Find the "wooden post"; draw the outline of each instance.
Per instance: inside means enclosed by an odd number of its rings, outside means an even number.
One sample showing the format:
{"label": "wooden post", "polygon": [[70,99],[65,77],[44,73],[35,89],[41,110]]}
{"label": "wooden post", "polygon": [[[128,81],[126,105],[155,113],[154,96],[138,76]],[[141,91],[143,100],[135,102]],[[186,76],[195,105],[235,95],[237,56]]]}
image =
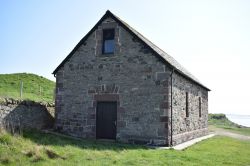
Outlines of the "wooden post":
{"label": "wooden post", "polygon": [[20,84],[20,97],[22,100],[23,90],[23,81],[21,81]]}
{"label": "wooden post", "polygon": [[41,86],[39,86],[39,94],[41,97]]}

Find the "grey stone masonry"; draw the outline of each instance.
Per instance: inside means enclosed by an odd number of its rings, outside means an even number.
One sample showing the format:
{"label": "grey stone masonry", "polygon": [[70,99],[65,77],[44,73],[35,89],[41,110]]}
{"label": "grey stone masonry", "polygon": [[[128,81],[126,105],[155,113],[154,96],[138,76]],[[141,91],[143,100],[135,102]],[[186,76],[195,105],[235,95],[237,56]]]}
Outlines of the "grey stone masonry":
{"label": "grey stone masonry", "polygon": [[[173,131],[173,145],[175,145],[189,140],[194,138],[208,134],[208,92],[202,88],[198,86],[187,80],[180,75],[174,74],[173,77],[173,127],[172,125]],[[188,104],[186,104],[186,95],[188,95]],[[188,117],[186,114],[186,109],[188,109]],[[201,103],[198,101],[201,100]]]}
{"label": "grey stone masonry", "polygon": [[[72,136],[86,138],[96,138],[96,118],[97,102],[102,101],[113,101],[117,102],[117,117],[116,140],[129,143],[145,143],[157,145],[170,145],[170,139],[172,133],[174,145],[182,142],[205,134],[207,126],[207,92],[204,88],[177,74],[173,74],[173,125],[171,129],[170,120],[170,103],[171,99],[170,94],[171,84],[170,79],[171,71],[171,66],[161,60],[150,48],[113,19],[110,17],[105,19],[91,32],[83,43],[76,49],[71,57],[56,71],[56,75],[55,128],[58,131]],[[115,29],[115,50],[113,54],[102,54],[102,30],[111,28]],[[190,93],[189,104],[190,115],[187,119],[184,114],[185,102],[184,96],[186,92]],[[198,118],[199,97],[202,97],[202,115]]]}
{"label": "grey stone masonry", "polygon": [[54,104],[42,103],[35,102],[33,101],[17,100],[9,98],[0,98],[0,128],[2,128],[6,130],[10,130],[13,132],[18,129],[18,130],[25,129],[40,129],[49,128],[53,127],[54,121],[53,113],[54,111]]}

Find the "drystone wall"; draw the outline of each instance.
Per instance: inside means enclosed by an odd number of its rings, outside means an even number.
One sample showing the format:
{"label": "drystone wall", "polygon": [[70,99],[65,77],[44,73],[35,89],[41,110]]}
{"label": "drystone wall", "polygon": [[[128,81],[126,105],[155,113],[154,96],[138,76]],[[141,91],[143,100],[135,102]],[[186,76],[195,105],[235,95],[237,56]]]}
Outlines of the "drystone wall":
{"label": "drystone wall", "polygon": [[53,127],[54,118],[53,117],[54,108],[54,104],[43,103],[33,102],[34,101],[17,100],[6,98],[0,98],[0,128],[7,130],[12,132],[19,131],[22,129],[40,129],[49,128]]}

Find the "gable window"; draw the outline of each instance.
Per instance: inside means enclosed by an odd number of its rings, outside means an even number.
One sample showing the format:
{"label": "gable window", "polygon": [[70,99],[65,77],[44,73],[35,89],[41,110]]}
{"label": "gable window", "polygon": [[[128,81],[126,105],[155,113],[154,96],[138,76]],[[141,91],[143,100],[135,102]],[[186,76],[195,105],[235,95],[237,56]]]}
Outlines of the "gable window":
{"label": "gable window", "polygon": [[103,32],[103,42],[102,53],[105,54],[113,54],[114,52],[115,43],[114,39],[115,31],[114,29],[104,29]]}
{"label": "gable window", "polygon": [[188,103],[189,99],[189,95],[187,91],[186,93],[186,117],[189,117],[189,101]]}
{"label": "gable window", "polygon": [[201,117],[201,97],[199,97],[199,117]]}

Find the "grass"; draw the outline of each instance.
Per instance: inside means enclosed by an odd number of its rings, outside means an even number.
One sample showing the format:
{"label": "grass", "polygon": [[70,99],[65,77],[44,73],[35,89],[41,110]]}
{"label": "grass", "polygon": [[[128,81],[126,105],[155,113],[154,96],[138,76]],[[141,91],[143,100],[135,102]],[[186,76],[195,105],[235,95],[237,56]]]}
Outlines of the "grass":
{"label": "grass", "polygon": [[[97,165],[165,165],[235,165],[250,165],[250,141],[241,141],[226,137],[218,136],[201,142],[183,151],[169,150],[157,150],[149,149],[143,146],[122,144],[117,143],[103,142],[92,140],[75,140],[68,138],[43,133],[34,131],[24,131],[23,136],[13,136],[5,132],[0,133],[0,165],[44,165],[44,166],[51,165]],[[23,81],[23,99],[27,99],[37,101],[46,101],[51,102],[53,99],[53,93],[55,86],[54,82],[40,76],[32,74],[20,73],[16,74],[0,74],[0,96],[5,97],[10,97],[18,99],[20,95],[20,81]],[[250,135],[250,128],[244,128],[228,120],[225,115],[221,114],[213,115],[209,114],[209,123],[210,125],[246,135]],[[42,87],[42,93],[40,93],[40,87]]]}
{"label": "grass", "polygon": [[45,78],[44,77],[33,74],[21,73],[18,73],[14,74],[0,74],[0,97],[5,97],[17,99],[20,99],[20,90],[21,80],[23,83],[23,94],[22,99],[27,99],[35,101],[43,101],[52,102],[53,100],[53,96],[55,87],[55,83],[52,81]]}
{"label": "grass", "polygon": [[183,151],[169,150],[160,150],[148,149],[143,146],[105,142],[85,140],[75,140],[59,136],[43,133],[36,131],[25,131],[23,136],[12,136],[7,133],[0,134],[0,164],[5,165],[61,165],[118,165],[195,165],[250,165],[250,142],[237,140],[226,137],[218,136],[201,142]]}
{"label": "grass", "polygon": [[241,134],[246,135],[250,135],[250,129],[249,127],[245,127],[232,122],[227,118],[225,114],[209,114],[208,122],[210,126],[210,129],[213,130],[215,128],[221,128],[232,132]]}

